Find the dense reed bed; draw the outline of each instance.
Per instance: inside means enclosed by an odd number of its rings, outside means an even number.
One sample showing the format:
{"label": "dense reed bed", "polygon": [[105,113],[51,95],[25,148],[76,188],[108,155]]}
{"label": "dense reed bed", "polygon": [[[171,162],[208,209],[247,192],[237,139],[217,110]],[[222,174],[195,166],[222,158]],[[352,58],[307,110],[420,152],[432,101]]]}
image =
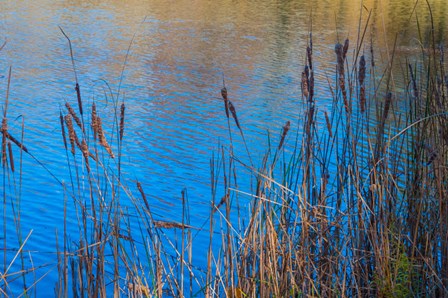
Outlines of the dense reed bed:
{"label": "dense reed bed", "polygon": [[[222,86],[223,116],[227,118],[229,141],[210,161],[211,192],[209,225],[199,233],[209,233],[210,245],[206,253],[208,268],[198,268],[193,264],[194,242],[193,232],[200,228],[190,222],[187,190],[181,190],[182,222],[156,220],[145,191],[139,181],[129,181],[122,174],[122,150],[126,135],[126,103],[113,93],[113,113],[103,113],[95,101],[83,99],[73,63],[75,77],[73,98],[64,103],[60,113],[61,144],[65,149],[70,180],[66,183],[57,179],[64,191],[64,210],[75,207],[78,233],[70,236],[67,231],[68,220],[65,215],[63,231],[58,231],[54,267],[58,277],[53,293],[59,297],[104,297],[108,296],[153,297],[173,296],[242,297],[439,297],[448,296],[448,134],[447,130],[448,84],[444,48],[430,42],[422,51],[419,62],[408,61],[400,74],[393,73],[393,66],[397,64],[392,51],[387,66],[378,73],[372,44],[365,43],[363,34],[354,46],[347,40],[335,46],[335,74],[326,82],[315,82],[312,38],[310,34],[301,80],[302,93],[296,100],[305,107],[303,118],[287,120],[278,136],[273,136],[262,160],[254,160],[246,143],[243,123],[238,120],[237,108],[232,102],[231,86]],[[3,225],[5,236],[7,224],[15,224],[19,250],[11,254],[6,235],[3,239],[3,263],[0,278],[1,296],[17,296],[10,285],[19,283],[23,286],[22,296],[32,296],[39,281],[32,273],[39,268],[27,264],[24,249],[31,233],[23,236],[20,226],[20,178],[22,154],[33,154],[7,128],[8,94],[6,97],[2,119]],[[316,84],[325,84],[333,96],[330,110],[323,109],[315,90]],[[239,188],[240,175],[249,175],[253,185],[250,193]],[[395,88],[393,77],[404,77],[404,89]],[[240,143],[248,156],[237,156],[233,150]],[[251,199],[249,205],[239,205],[242,197]],[[406,105],[405,111],[397,109],[397,104]]]}

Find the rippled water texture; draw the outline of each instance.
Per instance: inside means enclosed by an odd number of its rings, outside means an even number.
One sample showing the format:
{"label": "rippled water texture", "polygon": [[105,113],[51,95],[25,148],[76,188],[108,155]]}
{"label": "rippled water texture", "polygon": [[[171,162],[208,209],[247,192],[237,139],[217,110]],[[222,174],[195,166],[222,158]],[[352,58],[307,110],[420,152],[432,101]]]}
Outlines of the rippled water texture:
{"label": "rippled water texture", "polygon": [[[380,64],[390,56],[396,37],[397,61],[419,53],[421,44],[432,31],[427,4],[409,0],[357,1],[129,1],[7,1],[0,2],[0,43],[7,42],[0,54],[0,92],[3,106],[7,87],[8,67],[12,67],[8,114],[10,132],[20,137],[22,121],[25,125],[25,143],[32,154],[60,180],[70,180],[58,119],[60,110],[67,100],[76,106],[75,79],[67,43],[58,26],[62,27],[72,41],[76,70],[85,105],[95,101],[106,124],[113,123],[112,94],[116,95],[120,87],[120,99],[126,103],[126,120],[123,165],[124,177],[131,186],[139,179],[148,194],[158,218],[180,221],[180,193],[185,187],[188,191],[192,219],[200,225],[207,220],[210,198],[210,159],[220,146],[229,144],[225,114],[219,92],[225,79],[230,98],[236,107],[253,159],[258,165],[268,143],[268,131],[277,137],[286,120],[291,120],[293,132],[298,130],[298,122],[303,116],[300,83],[300,76],[305,63],[305,49],[312,29],[317,88],[315,97],[322,111],[331,105],[331,95],[327,84],[334,79],[335,58],[334,43],[350,38],[352,51],[362,36],[370,12],[370,19],[360,51],[370,53],[370,40],[376,40],[375,59]],[[35,264],[54,264],[55,231],[62,228],[64,191],[46,170],[29,156],[24,156],[21,191],[22,227],[24,235],[33,229],[28,249],[38,252],[33,255]],[[446,43],[443,39],[447,26],[448,8],[444,0],[432,0],[431,5],[437,42]],[[246,151],[235,129],[235,153],[245,161]],[[199,236],[198,248],[207,246],[207,238]],[[41,286],[54,288],[51,279]],[[73,213],[68,210],[70,221],[76,223]],[[15,234],[13,226],[8,226],[8,235]],[[68,230],[76,231],[75,225]]]}

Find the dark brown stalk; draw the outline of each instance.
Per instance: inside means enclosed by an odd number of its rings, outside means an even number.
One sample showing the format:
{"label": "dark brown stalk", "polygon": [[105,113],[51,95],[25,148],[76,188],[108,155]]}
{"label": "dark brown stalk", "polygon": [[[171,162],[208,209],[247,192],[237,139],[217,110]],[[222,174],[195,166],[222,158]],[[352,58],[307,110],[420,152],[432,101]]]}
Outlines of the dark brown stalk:
{"label": "dark brown stalk", "polygon": [[142,187],[140,182],[137,181],[137,187],[140,193],[146,207],[149,212],[150,208],[150,207],[145,194]]}

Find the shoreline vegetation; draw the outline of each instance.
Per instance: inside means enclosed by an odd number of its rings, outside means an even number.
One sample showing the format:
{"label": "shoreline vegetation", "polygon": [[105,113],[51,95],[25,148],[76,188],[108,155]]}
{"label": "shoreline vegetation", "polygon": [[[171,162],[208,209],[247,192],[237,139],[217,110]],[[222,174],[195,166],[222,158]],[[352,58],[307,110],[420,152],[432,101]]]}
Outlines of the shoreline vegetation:
{"label": "shoreline vegetation", "polygon": [[[401,74],[392,74],[393,50],[387,67],[380,74],[375,66],[374,45],[365,46],[365,30],[354,46],[348,39],[335,45],[335,74],[325,82],[315,82],[312,34],[310,34],[301,81],[304,118],[287,121],[279,135],[272,135],[265,155],[261,161],[252,158],[244,136],[244,125],[237,117],[238,108],[232,104],[231,87],[223,85],[221,91],[223,114],[228,123],[229,145],[216,152],[210,162],[211,196],[208,232],[210,241],[206,254],[207,268],[197,269],[193,263],[195,226],[190,221],[187,190],[182,190],[182,222],[155,220],[146,193],[139,181],[129,188],[121,172],[123,142],[126,134],[126,103],[115,96],[113,121],[107,127],[95,102],[84,102],[76,73],[70,39],[63,33],[69,42],[76,82],[74,99],[61,107],[59,123],[70,179],[67,183],[59,182],[64,190],[64,227],[57,231],[56,264],[58,280],[54,287],[54,294],[59,297],[105,297],[110,296],[153,297],[225,297],[440,297],[448,295],[448,78],[443,47],[435,44],[433,35],[427,48],[421,48],[421,62],[407,61]],[[7,190],[20,187],[23,154],[32,154],[25,146],[24,132],[9,132],[7,117],[9,82],[3,109],[2,132],[3,213],[2,220],[4,236],[8,225],[15,226],[17,243],[10,243],[8,236],[2,239],[3,258],[0,270],[0,296],[36,296],[36,285],[47,276],[36,277],[33,273],[39,268],[28,266],[27,242],[32,241],[31,232],[22,231],[20,224],[20,198],[14,199]],[[246,219],[237,197],[245,194],[238,187],[238,175],[249,175],[253,184],[251,205]],[[327,86],[333,96],[331,110],[322,110],[314,93],[315,84]],[[77,240],[67,234],[66,209],[76,208],[78,231]],[[248,155],[246,164],[232,153],[237,138],[242,140]],[[393,76],[399,76],[406,81],[404,90],[394,90]],[[13,206],[13,222],[6,213],[7,205]],[[397,101],[406,105],[405,113],[397,110]],[[292,127],[298,123],[297,135],[292,135]],[[19,243],[14,254],[9,251]],[[137,216],[130,217],[130,208]]]}

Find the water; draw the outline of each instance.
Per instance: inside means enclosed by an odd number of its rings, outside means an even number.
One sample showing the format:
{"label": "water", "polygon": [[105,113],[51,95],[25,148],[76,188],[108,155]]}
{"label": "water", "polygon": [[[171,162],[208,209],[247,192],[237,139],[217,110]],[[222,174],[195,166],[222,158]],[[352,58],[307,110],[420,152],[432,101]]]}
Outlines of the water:
{"label": "water", "polygon": [[[33,155],[60,180],[69,181],[68,170],[58,119],[60,110],[67,101],[76,106],[74,87],[75,77],[70,58],[68,44],[59,27],[68,34],[72,42],[77,74],[86,108],[94,99],[104,120],[109,125],[113,120],[112,92],[126,102],[126,122],[123,155],[123,171],[129,186],[140,180],[152,203],[157,219],[181,221],[181,190],[188,189],[192,221],[201,225],[207,222],[210,198],[210,159],[220,146],[229,144],[226,119],[219,91],[224,77],[231,101],[235,104],[253,160],[259,163],[268,145],[268,131],[276,138],[285,122],[290,119],[293,131],[298,130],[298,120],[303,117],[300,83],[300,75],[305,63],[305,51],[312,22],[316,79],[316,99],[321,110],[330,109],[332,96],[327,86],[327,78],[333,80],[335,64],[334,44],[348,37],[355,48],[359,27],[363,32],[369,9],[372,14],[361,52],[368,54],[371,36],[376,42],[376,62],[387,61],[397,36],[397,63],[419,54],[419,40],[427,40],[431,24],[426,4],[419,3],[413,13],[415,1],[363,1],[364,9],[359,1],[144,1],[51,1],[39,0],[35,1],[1,1],[0,6],[0,42],[7,41],[0,55],[0,93],[4,99],[7,86],[8,68],[12,67],[8,114],[10,132],[19,138],[23,120],[25,127],[25,144]],[[55,280],[55,232],[62,233],[64,191],[55,179],[31,157],[24,155],[23,161],[22,186],[8,186],[9,199],[21,197],[21,229],[25,235],[34,230],[25,248],[31,251],[34,266],[46,265],[37,275],[49,274],[38,284],[38,296],[46,296],[48,289],[53,289]],[[448,44],[444,38],[448,16],[445,0],[432,0],[431,4],[437,42]],[[235,153],[247,162],[246,151],[235,129]],[[14,224],[7,225],[7,239],[11,249],[17,249]],[[197,236],[196,250],[201,251],[207,247],[207,234]],[[70,231],[76,232],[76,219],[71,217],[74,211],[69,209]],[[416,14],[420,23],[417,29]]]}

